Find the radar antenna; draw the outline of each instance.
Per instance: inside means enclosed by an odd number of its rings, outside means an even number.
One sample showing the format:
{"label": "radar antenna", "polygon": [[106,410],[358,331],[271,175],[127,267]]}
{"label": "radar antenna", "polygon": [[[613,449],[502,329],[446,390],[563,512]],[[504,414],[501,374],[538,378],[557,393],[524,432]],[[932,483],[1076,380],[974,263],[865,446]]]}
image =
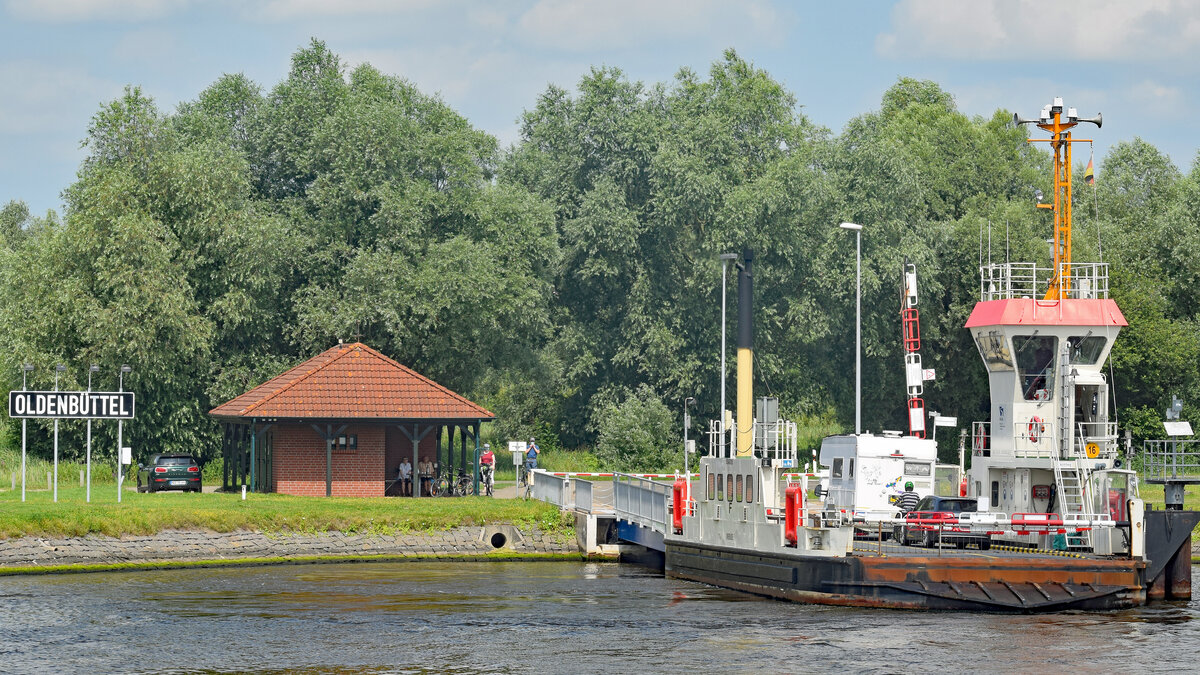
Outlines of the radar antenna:
{"label": "radar antenna", "polygon": [[1038,119],[1025,119],[1014,113],[1013,118],[1014,125],[1034,124],[1053,135],[1048,139],[1027,139],[1027,142],[1049,142],[1053,150],[1053,186],[1054,194],[1052,203],[1043,204],[1039,198],[1038,208],[1052,209],[1054,233],[1053,244],[1053,273],[1045,296],[1045,300],[1057,300],[1069,296],[1071,280],[1071,172],[1071,143],[1078,142],[1092,143],[1091,139],[1072,139],[1070,130],[1081,122],[1094,123],[1099,129],[1102,125],[1102,115],[1098,113],[1094,118],[1079,118],[1075,108],[1064,108],[1062,97],[1055,97],[1052,103],[1045,106]]}

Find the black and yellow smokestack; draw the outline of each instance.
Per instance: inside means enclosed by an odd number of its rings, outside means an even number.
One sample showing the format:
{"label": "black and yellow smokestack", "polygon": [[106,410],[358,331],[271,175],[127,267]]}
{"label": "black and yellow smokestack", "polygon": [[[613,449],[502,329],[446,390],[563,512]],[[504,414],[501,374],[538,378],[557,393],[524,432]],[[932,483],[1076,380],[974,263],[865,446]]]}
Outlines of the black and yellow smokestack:
{"label": "black and yellow smokestack", "polygon": [[736,448],[738,457],[751,456],[753,451],[753,398],[752,383],[753,361],[753,283],[752,268],[753,252],[747,248],[743,253],[743,263],[739,266],[738,305],[737,398]]}

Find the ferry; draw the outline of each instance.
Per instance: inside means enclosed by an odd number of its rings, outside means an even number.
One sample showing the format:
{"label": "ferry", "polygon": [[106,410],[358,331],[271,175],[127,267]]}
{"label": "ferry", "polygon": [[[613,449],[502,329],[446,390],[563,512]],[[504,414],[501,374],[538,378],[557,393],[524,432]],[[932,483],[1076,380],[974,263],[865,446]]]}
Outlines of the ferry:
{"label": "ferry", "polygon": [[[1126,318],[1108,294],[1107,264],[1073,262],[1071,247],[1071,129],[1081,122],[1102,123],[1102,118],[1082,119],[1058,97],[1033,120],[1013,116],[1016,124],[1034,124],[1049,134],[1054,156],[1054,200],[1038,207],[1053,211],[1053,268],[1013,262],[980,266],[981,296],[966,324],[989,374],[991,420],[973,425],[969,467],[958,496],[974,502],[974,510],[911,513],[904,517],[854,508],[852,491],[830,489],[824,504],[809,501],[807,475],[798,473],[796,424],[777,417],[778,403],[760,398],[756,418],[751,381],[753,353],[753,254],[745,250],[739,267],[739,296],[736,419],[710,424],[711,453],[700,460],[698,486],[682,478],[673,485],[663,558],[666,575],[793,601],[848,606],[1033,613],[1073,609],[1106,610],[1134,607],[1156,599],[1191,598],[1191,531],[1200,520],[1200,513],[1182,510],[1182,487],[1167,490],[1168,508],[1155,510],[1139,498],[1138,475],[1123,464],[1103,366]],[[854,457],[912,457],[910,470],[923,473],[937,459],[931,440],[924,439],[923,410],[910,378],[910,434],[853,434],[826,441],[838,478],[854,478]],[[908,546],[894,535],[910,529],[922,530],[927,547]],[[906,324],[906,367],[912,365],[911,332]],[[945,547],[954,537],[964,546]]]}

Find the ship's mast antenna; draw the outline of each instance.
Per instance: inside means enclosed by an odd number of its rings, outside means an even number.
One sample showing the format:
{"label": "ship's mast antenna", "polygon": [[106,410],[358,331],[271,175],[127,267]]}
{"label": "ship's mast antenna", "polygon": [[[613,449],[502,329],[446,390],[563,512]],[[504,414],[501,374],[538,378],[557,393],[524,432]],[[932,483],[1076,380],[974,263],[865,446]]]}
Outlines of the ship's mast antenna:
{"label": "ship's mast antenna", "polygon": [[903,267],[903,290],[901,316],[906,380],[908,398],[907,405],[910,435],[921,438],[925,438],[925,413],[924,402],[922,398],[924,375],[920,353],[920,339],[916,266],[906,260]]}
{"label": "ship's mast antenna", "polygon": [[1098,128],[1102,126],[1102,116],[1099,112],[1094,118],[1079,118],[1075,108],[1064,108],[1062,97],[1055,97],[1052,103],[1045,106],[1038,119],[1025,119],[1014,113],[1013,118],[1014,125],[1033,124],[1052,134],[1050,139],[1027,139],[1027,142],[1049,142],[1053,150],[1053,184],[1054,196],[1052,202],[1047,204],[1039,203],[1036,207],[1052,209],[1053,217],[1053,270],[1045,299],[1050,300],[1061,299],[1069,295],[1071,275],[1071,143],[1078,142],[1092,143],[1091,139],[1072,139],[1070,130],[1080,122],[1094,123]]}

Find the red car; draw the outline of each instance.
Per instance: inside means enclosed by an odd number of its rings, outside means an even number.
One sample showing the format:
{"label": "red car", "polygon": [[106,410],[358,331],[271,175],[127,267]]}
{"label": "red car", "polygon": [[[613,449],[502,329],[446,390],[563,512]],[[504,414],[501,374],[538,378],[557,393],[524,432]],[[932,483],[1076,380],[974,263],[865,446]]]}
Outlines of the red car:
{"label": "red car", "polygon": [[958,514],[965,512],[975,512],[977,508],[977,500],[969,498],[928,496],[920,501],[915,509],[905,515],[906,525],[896,527],[895,537],[901,544],[919,543],[931,549],[941,543],[953,543],[958,548],[962,549],[972,544],[985,551],[990,549],[990,540],[987,534],[971,531],[969,527],[959,525]]}

